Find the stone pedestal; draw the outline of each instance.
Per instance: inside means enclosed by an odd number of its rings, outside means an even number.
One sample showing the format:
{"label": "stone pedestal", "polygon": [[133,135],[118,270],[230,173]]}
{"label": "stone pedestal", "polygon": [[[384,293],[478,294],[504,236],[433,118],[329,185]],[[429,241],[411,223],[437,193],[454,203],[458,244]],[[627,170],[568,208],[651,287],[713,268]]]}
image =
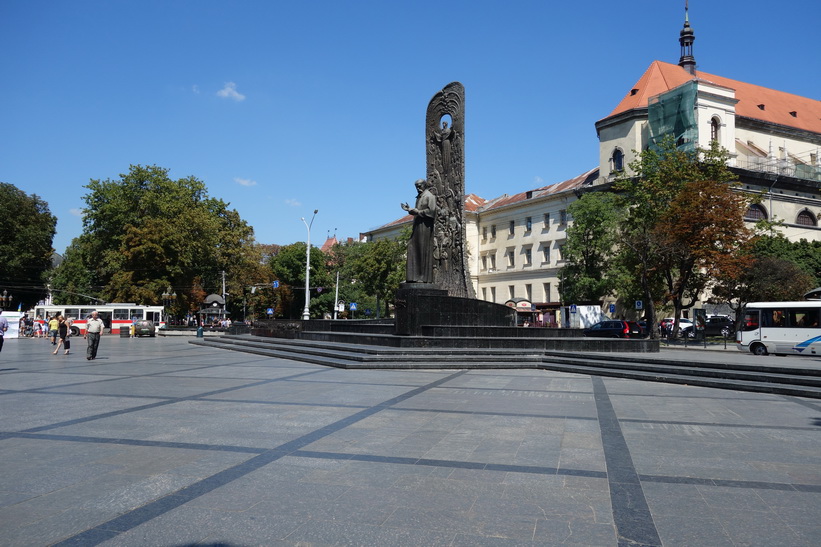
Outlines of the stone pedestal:
{"label": "stone pedestal", "polygon": [[449,326],[473,327],[477,336],[484,327],[515,327],[515,310],[506,306],[469,298],[448,296],[448,291],[433,284],[417,283],[403,283],[397,292],[395,305],[396,311],[395,334],[403,336],[430,336],[430,327]]}
{"label": "stone pedestal", "polygon": [[430,283],[402,283],[397,291],[395,305],[396,312],[395,335],[420,335],[422,325],[433,324],[439,324],[439,318],[440,312],[434,304],[437,299],[447,298],[448,291]]}

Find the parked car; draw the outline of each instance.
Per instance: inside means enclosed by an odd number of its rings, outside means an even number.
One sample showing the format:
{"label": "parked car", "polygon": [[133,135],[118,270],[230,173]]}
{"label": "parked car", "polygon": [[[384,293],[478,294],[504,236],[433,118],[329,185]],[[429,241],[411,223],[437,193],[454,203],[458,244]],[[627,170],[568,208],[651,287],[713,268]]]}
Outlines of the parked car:
{"label": "parked car", "polygon": [[156,334],[155,327],[153,321],[149,320],[139,320],[134,326],[134,336],[147,336],[154,337]]}
{"label": "parked car", "polygon": [[[734,322],[729,316],[723,315],[711,315],[706,317],[705,328],[705,336],[719,336],[730,337],[734,331]],[[682,329],[682,334],[691,338],[696,337],[693,326],[692,324]]]}
{"label": "parked car", "polygon": [[606,320],[595,324],[590,327],[583,330],[584,336],[592,337],[617,338],[643,338],[644,334],[643,330],[637,322],[620,320]]}

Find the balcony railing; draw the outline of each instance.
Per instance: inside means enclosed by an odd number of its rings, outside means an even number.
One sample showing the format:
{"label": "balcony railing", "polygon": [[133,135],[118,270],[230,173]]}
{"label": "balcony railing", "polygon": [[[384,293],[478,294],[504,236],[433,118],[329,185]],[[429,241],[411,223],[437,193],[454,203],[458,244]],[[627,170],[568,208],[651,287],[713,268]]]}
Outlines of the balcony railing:
{"label": "balcony railing", "polygon": [[770,173],[802,179],[811,180],[821,182],[821,166],[815,166],[793,162],[788,160],[767,157],[745,156],[739,156],[736,160],[736,167],[753,171]]}

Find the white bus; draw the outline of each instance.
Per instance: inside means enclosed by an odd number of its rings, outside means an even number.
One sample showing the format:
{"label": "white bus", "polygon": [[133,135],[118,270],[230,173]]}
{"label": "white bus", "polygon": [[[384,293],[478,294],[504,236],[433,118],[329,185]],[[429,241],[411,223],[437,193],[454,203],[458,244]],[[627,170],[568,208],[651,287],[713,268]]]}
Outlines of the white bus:
{"label": "white bus", "polygon": [[751,352],[756,355],[774,354],[779,355],[821,355],[821,299],[812,301],[778,302],[753,302],[746,305],[743,319],[736,333],[736,343],[739,350]]}
{"label": "white bus", "polygon": [[156,328],[164,325],[163,318],[163,306],[138,305],[131,303],[109,303],[98,305],[60,305],[36,306],[30,313],[36,321],[43,323],[46,319],[58,314],[72,320],[71,332],[75,337],[85,333],[87,319],[93,311],[97,311],[99,316],[103,321],[112,334],[119,333],[121,328],[130,328],[134,319],[140,320],[145,319],[152,320]]}

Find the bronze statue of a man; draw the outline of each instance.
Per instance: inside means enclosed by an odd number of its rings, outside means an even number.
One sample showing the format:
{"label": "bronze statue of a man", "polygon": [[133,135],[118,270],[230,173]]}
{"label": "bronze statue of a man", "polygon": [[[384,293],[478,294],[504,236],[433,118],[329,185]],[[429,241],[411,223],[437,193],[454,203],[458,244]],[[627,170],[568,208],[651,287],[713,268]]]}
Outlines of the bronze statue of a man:
{"label": "bronze statue of a man", "polygon": [[406,278],[407,282],[424,283],[433,283],[433,269],[434,223],[436,211],[436,197],[431,191],[431,187],[425,179],[419,179],[414,183],[417,190],[417,197],[415,207],[411,209],[407,203],[401,204],[402,209],[414,216],[414,223],[411,237],[408,244]]}

